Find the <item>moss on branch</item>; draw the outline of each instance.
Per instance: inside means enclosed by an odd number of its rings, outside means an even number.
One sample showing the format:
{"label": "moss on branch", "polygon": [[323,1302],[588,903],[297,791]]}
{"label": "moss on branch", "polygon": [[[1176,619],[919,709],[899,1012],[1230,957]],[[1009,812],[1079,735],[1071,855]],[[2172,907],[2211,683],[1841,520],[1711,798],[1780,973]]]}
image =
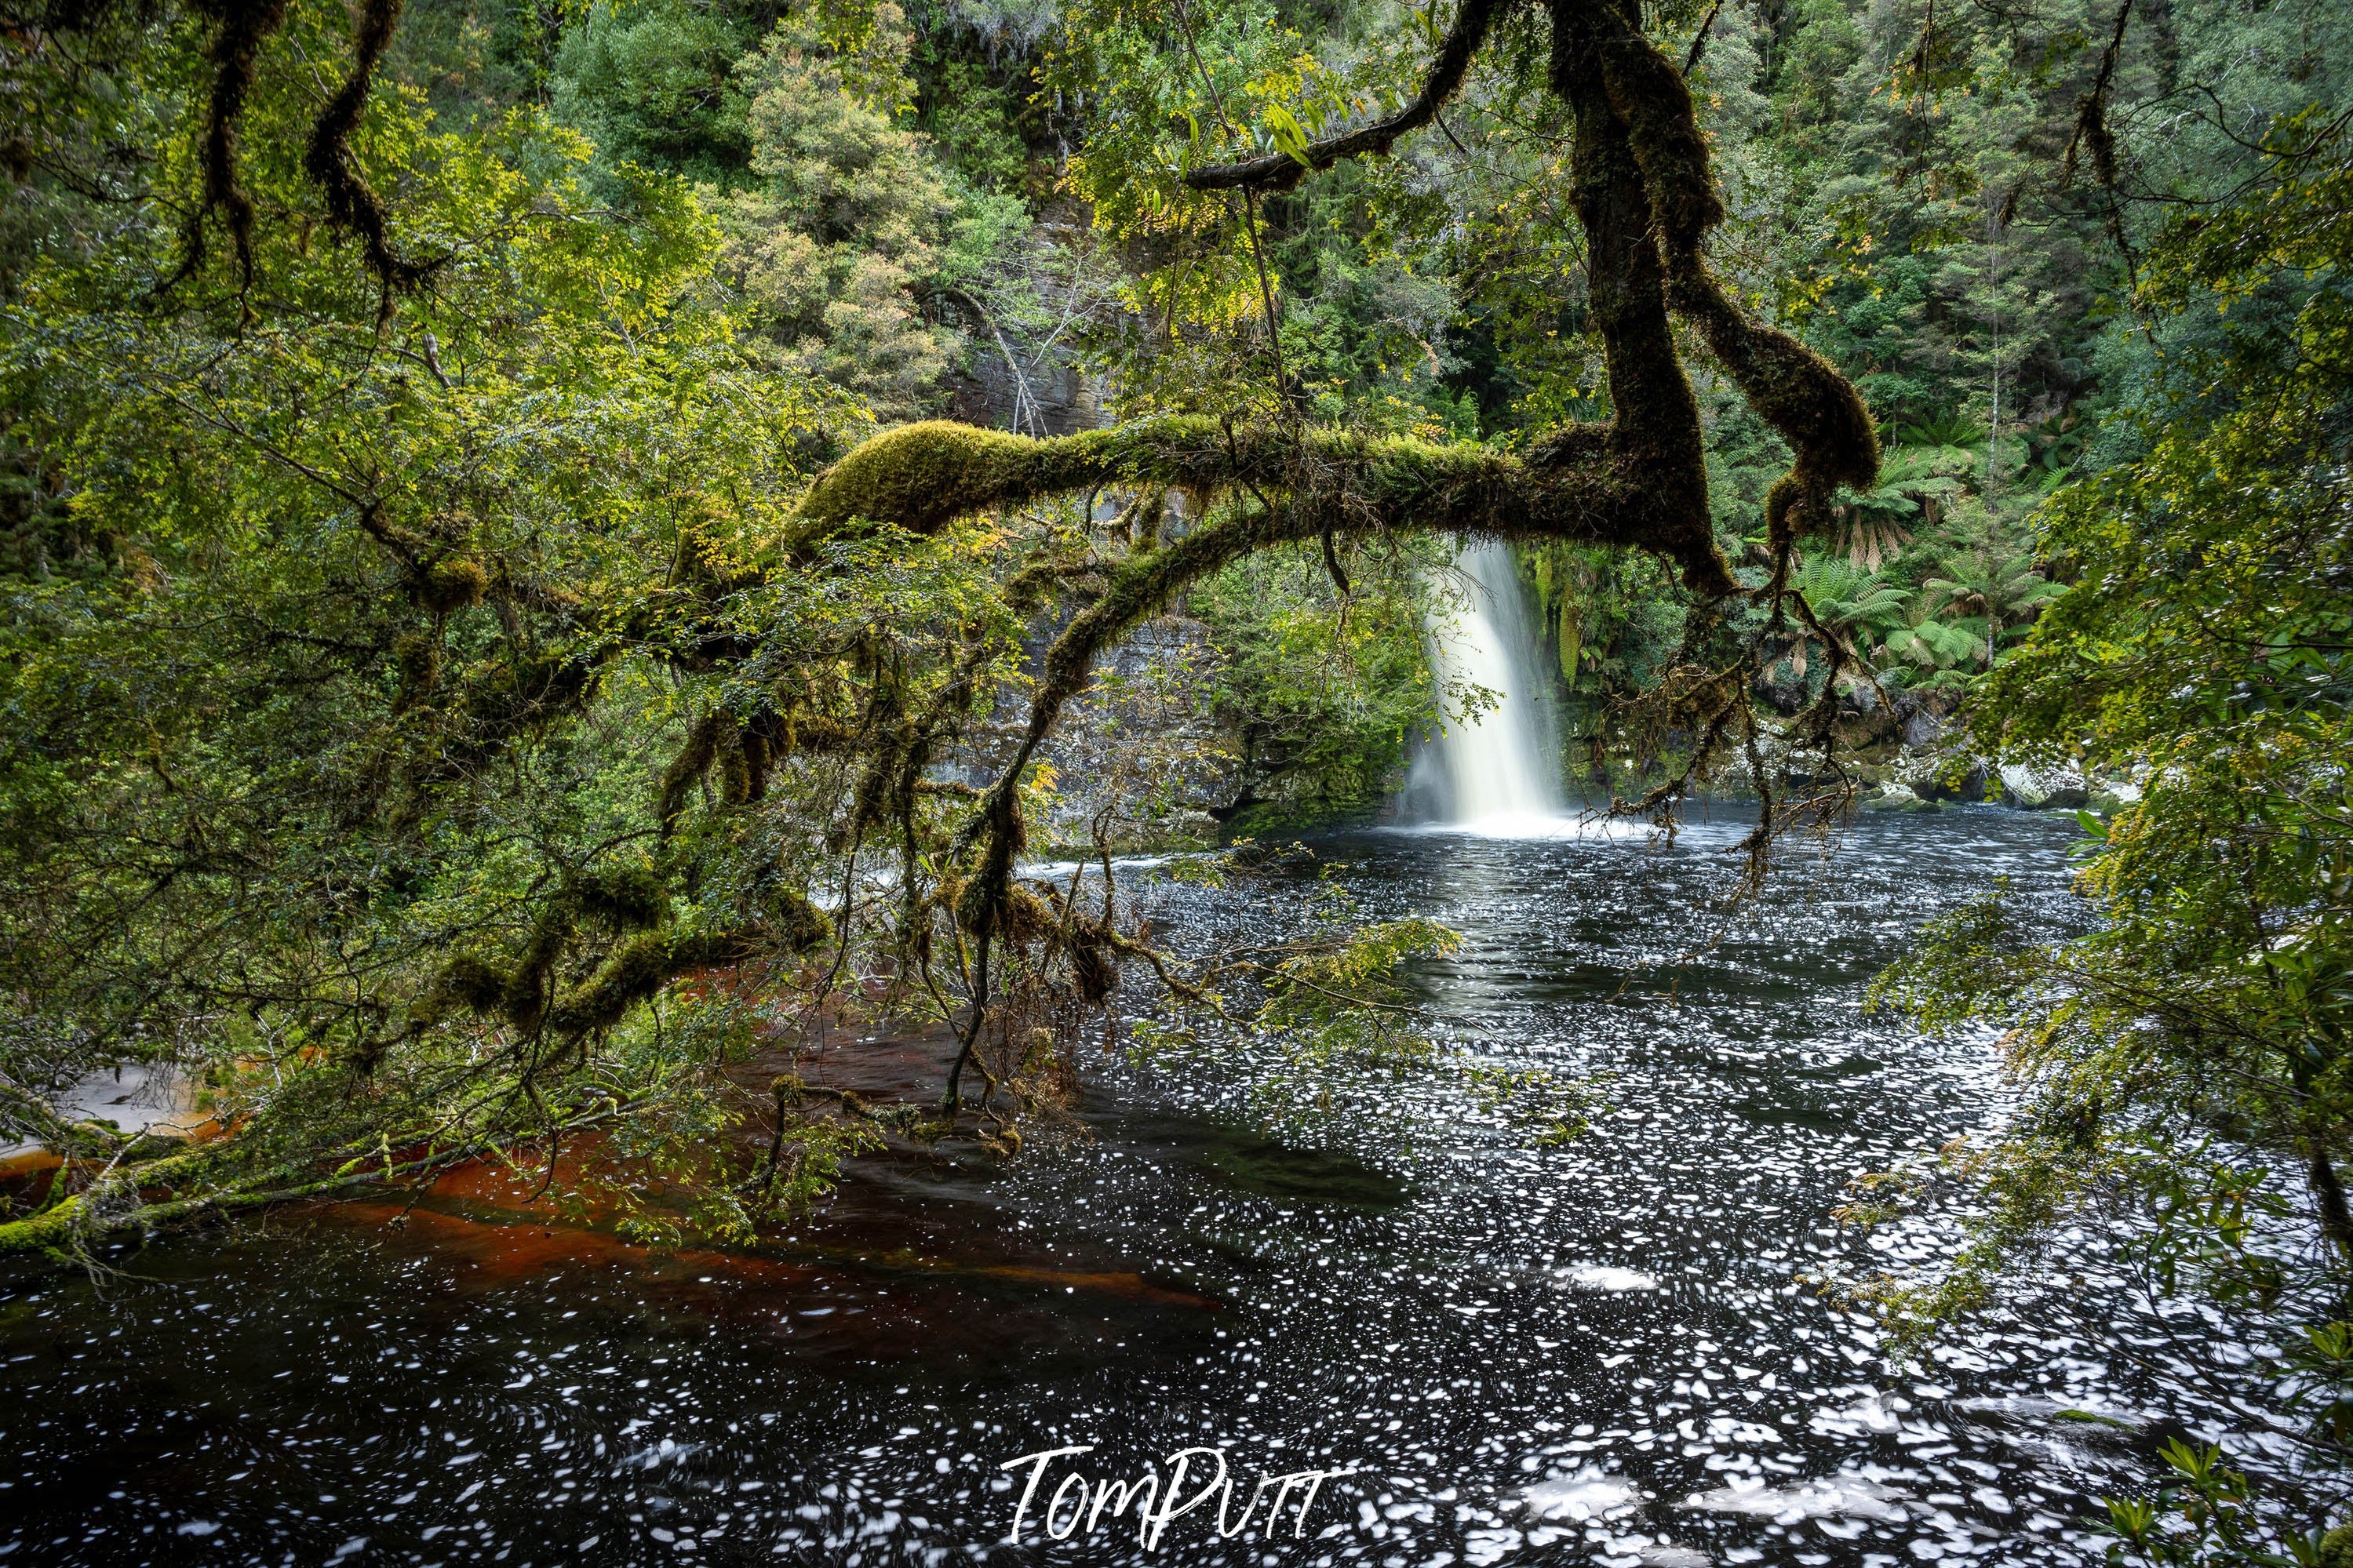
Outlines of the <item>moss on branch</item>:
{"label": "moss on branch", "polygon": [[[798,893],[774,894],[769,919],[746,925],[684,931],[664,929],[642,931],[617,943],[590,974],[541,1004],[546,970],[554,965],[554,953],[540,952],[536,941],[512,974],[479,953],[459,954],[450,960],[410,1016],[414,1026],[429,1026],[463,1009],[500,1016],[518,1028],[543,1028],[557,1038],[573,1039],[618,1024],[631,1007],[649,1000],[672,981],[699,970],[747,963],[776,955],[803,954],[826,941],[833,929],[824,913]],[[541,928],[569,933],[569,923],[553,923]]]}
{"label": "moss on branch", "polygon": [[[280,1163],[232,1173],[226,1159],[234,1144],[212,1144],[136,1164],[108,1164],[90,1185],[28,1216],[0,1223],[0,1258],[37,1253],[61,1256],[109,1234],[153,1232],[224,1215],[310,1199],[330,1198],[406,1181],[427,1181],[447,1168],[511,1151],[535,1139],[569,1136],[642,1112],[647,1102],[607,1100],[553,1126],[543,1126],[522,1134],[480,1138],[450,1147],[430,1148],[407,1159],[362,1154],[323,1170],[330,1154],[303,1163]],[[375,1142],[383,1151],[412,1141],[386,1134]]]}
{"label": "moss on branch", "polygon": [[995,506],[1027,502],[1117,479],[1136,443],[1128,430],[1098,431],[1042,441],[947,421],[929,421],[902,427],[868,439],[822,473],[800,505],[786,546],[803,551],[860,521],[890,523],[919,534],[933,533],[956,518]]}
{"label": "moss on branch", "polygon": [[927,535],[964,514],[1031,503],[1110,483],[1182,489],[1208,497],[1245,490],[1276,500],[1285,538],[1428,530],[1504,539],[1556,539],[1649,549],[1676,563],[1696,593],[1729,592],[1732,581],[1704,517],[1678,489],[1661,486],[1654,465],[1595,426],[1562,432],[1524,459],[1482,445],[1370,437],[1328,426],[1234,426],[1202,417],[1170,417],[1064,437],[1033,438],[939,420],[911,426],[867,440],[819,477],[799,508],[782,544],[799,557],[860,521],[883,522]]}

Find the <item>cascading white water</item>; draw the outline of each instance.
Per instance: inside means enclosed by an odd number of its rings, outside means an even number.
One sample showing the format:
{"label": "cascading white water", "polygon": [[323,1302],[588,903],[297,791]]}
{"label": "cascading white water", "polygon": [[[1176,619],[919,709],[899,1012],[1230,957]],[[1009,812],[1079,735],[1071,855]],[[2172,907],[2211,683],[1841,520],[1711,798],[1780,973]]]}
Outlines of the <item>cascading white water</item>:
{"label": "cascading white water", "polygon": [[[1509,550],[1502,543],[1483,542],[1462,549],[1456,563],[1460,576],[1427,628],[1433,668],[1451,711],[1442,731],[1418,761],[1410,793],[1432,802],[1444,820],[1498,832],[1556,823],[1564,812],[1557,732],[1550,700],[1548,673],[1536,664],[1538,647]],[[1501,700],[1483,710],[1464,717],[1457,706],[1461,691],[1475,685]]]}

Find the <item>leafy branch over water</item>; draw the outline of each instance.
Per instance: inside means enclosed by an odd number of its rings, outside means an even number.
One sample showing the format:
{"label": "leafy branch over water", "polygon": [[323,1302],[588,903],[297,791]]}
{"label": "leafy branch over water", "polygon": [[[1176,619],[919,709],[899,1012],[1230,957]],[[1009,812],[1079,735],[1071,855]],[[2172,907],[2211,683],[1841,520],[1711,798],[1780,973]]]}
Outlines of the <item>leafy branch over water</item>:
{"label": "leafy branch over water", "polygon": [[[1562,185],[1585,232],[1590,327],[1607,352],[1608,406],[1504,446],[1303,416],[1297,398],[1136,412],[1118,426],[1035,439],[937,419],[877,429],[906,387],[890,365],[938,351],[897,297],[973,302],[957,269],[1006,234],[1004,203],[936,185],[896,121],[908,90],[903,16],[892,5],[803,19],[744,58],[733,195],[608,155],[532,100],[471,118],[381,76],[402,12],[302,1],[149,14],[100,4],[13,16],[6,79],[30,129],[7,154],[35,194],[7,251],[0,398],[42,498],[7,617],[0,985],[43,1048],[0,1116],[68,1156],[55,1202],[0,1227],[0,1250],[26,1250],[297,1192],[341,1190],[493,1152],[559,1186],[608,1157],[680,1190],[695,1224],[737,1235],[815,1188],[868,1118],[842,1100],[739,1081],[844,1022],[951,1033],[939,1132],[1014,1145],[1018,1109],[1051,1103],[1116,987],[1145,970],[1199,994],[1113,908],[1022,879],[1047,742],[1118,643],[1215,574],[1270,551],[1315,550],[1345,601],[1348,557],[1423,531],[1643,552],[1669,564],[1699,609],[1651,718],[1692,732],[1692,770],[1634,808],[1671,814],[1704,763],[1745,763],[1767,804],[1759,857],[1780,824],[1746,689],[1764,647],[1733,605],[1808,623],[1788,577],[1798,539],[1832,528],[1836,493],[1875,483],[1877,435],[1847,379],[1717,276],[1706,243],[1726,214],[1688,83],[1632,7],[1552,6],[1544,93],[1578,129]],[[1438,29],[1412,112],[1261,159],[1224,116],[1166,163],[1089,154],[1085,176],[1107,232],[1175,205],[1194,220],[1243,192],[1255,261],[1258,200],[1431,120],[1496,38],[1502,9],[1475,0]],[[1302,1060],[1410,1057],[1384,975],[1451,939],[1410,924],[1256,958],[1269,1028],[1301,1041]],[[1688,353],[1697,342],[1789,457],[1766,500],[1767,582],[1742,584],[1717,542]],[[206,1083],[218,1136],[197,1151],[43,1125],[21,1106],[126,1058],[178,1065]],[[1186,531],[1104,530],[1089,503],[1109,492],[1138,512],[1182,497]],[[618,47],[609,18],[581,41],[585,58]],[[322,113],[316,70],[341,59],[341,85]],[[1817,709],[1806,738],[1826,751],[1834,702]],[[1816,628],[1835,668],[1852,650]]]}

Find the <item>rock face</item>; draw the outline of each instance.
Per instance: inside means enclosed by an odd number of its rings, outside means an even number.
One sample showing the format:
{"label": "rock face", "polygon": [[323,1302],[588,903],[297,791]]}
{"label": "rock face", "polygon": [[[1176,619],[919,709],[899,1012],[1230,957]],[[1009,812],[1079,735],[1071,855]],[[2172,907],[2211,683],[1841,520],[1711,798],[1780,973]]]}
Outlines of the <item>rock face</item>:
{"label": "rock face", "polygon": [[1945,715],[1925,703],[1917,703],[1903,720],[1902,733],[1904,746],[1917,751],[1932,747],[1944,733],[1947,722]]}
{"label": "rock face", "polygon": [[1998,769],[2003,802],[2025,809],[2081,809],[2090,801],[2090,791],[2082,768],[2076,764],[2011,763],[2003,764]]}
{"label": "rock face", "polygon": [[1852,754],[1849,770],[1864,786],[1857,804],[1866,809],[1903,811],[1932,809],[1940,804],[1997,802],[2016,809],[2116,811],[2138,800],[2140,790],[2129,781],[2091,777],[2078,762],[2057,758],[1992,760],[1968,752],[1955,719],[1957,693],[1887,688],[1884,702],[1867,682],[1844,678],[1836,737]]}
{"label": "rock face", "polygon": [[1103,383],[1066,363],[1025,362],[1020,346],[1007,341],[1015,356],[1011,364],[985,331],[976,344],[968,372],[953,382],[949,415],[963,423],[1038,436],[1066,436],[1112,424]]}
{"label": "rock face", "polygon": [[1106,376],[1082,370],[1070,346],[1073,321],[1108,324],[1120,313],[1113,276],[1082,260],[1094,249],[1092,218],[1077,208],[1058,205],[1014,251],[1010,258],[1021,285],[993,305],[963,289],[947,291],[944,305],[966,331],[971,350],[965,368],[950,380],[948,416],[965,423],[1033,436],[1065,436],[1113,424]]}
{"label": "rock face", "polygon": [[[1067,708],[1056,731],[1037,753],[1051,774],[1051,791],[1029,816],[1032,854],[1092,854],[1098,835],[1115,854],[1214,845],[1222,817],[1244,792],[1240,752],[1215,715],[1211,695],[1216,655],[1201,622],[1167,616],[1141,627],[1099,662],[1091,686]],[[934,779],[986,787],[1012,762],[1027,721],[1027,700],[1003,701],[964,752],[932,771]],[[1032,674],[1058,626],[1033,639],[1027,662]]]}

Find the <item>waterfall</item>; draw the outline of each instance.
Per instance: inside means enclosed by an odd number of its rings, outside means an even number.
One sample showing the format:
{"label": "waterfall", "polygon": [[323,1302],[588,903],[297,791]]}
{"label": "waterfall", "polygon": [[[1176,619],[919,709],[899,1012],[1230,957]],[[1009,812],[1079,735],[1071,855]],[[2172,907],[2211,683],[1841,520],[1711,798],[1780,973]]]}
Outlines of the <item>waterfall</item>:
{"label": "waterfall", "polygon": [[[1504,832],[1554,825],[1564,813],[1557,733],[1549,697],[1549,675],[1538,661],[1535,637],[1509,549],[1501,543],[1484,542],[1463,548],[1456,562],[1459,577],[1427,626],[1432,668],[1450,710],[1442,731],[1418,759],[1408,790],[1442,820]],[[1482,688],[1501,700],[1468,718],[1452,710],[1466,686]]]}

